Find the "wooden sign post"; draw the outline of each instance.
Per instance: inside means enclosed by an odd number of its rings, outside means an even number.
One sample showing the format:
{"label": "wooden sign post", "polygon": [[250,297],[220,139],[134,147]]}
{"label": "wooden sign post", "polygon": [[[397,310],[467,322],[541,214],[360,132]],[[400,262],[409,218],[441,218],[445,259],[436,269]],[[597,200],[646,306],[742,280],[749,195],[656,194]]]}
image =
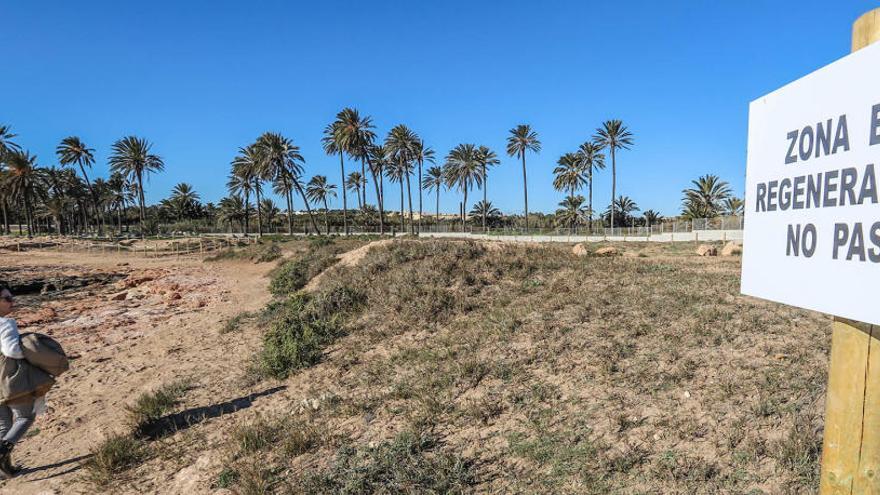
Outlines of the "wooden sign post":
{"label": "wooden sign post", "polygon": [[[871,494],[880,493],[880,327],[838,318],[834,318],[832,344],[827,390],[824,437],[822,455],[820,490],[821,495],[852,494]],[[875,9],[861,16],[853,25],[851,52],[854,52],[880,39],[880,9]]]}

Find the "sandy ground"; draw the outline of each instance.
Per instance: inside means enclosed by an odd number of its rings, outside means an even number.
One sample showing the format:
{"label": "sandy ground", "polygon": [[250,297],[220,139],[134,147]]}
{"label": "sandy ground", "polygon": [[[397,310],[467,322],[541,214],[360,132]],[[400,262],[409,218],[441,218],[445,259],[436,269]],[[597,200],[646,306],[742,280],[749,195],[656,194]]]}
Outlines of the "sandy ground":
{"label": "sandy ground", "polygon": [[[0,486],[0,493],[32,494],[95,493],[95,487],[83,481],[81,464],[101,438],[124,429],[124,406],[140,394],[181,377],[191,377],[196,383],[187,398],[187,404],[211,405],[238,398],[242,389],[239,376],[227,370],[242,370],[244,361],[252,354],[252,343],[239,336],[220,336],[218,330],[226,320],[241,312],[259,309],[268,301],[266,274],[274,265],[245,262],[204,263],[198,259],[145,259],[137,256],[41,252],[4,253],[3,278],[12,274],[27,277],[29,271],[65,276],[111,274],[117,282],[65,291],[52,298],[52,291],[43,296],[24,296],[15,314],[24,330],[52,334],[76,360],[48,396],[50,411],[38,419],[29,436],[16,449],[14,459],[26,468],[24,474]],[[172,493],[178,490],[156,486],[143,490]]]}

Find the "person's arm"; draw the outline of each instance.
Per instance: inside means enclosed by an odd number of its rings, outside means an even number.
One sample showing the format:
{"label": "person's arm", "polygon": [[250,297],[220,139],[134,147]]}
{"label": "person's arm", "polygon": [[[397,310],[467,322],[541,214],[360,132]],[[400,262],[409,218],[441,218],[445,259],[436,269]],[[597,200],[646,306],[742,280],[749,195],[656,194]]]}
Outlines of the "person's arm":
{"label": "person's arm", "polygon": [[24,359],[23,351],[21,347],[20,336],[17,325],[13,319],[4,318],[0,318],[0,353],[9,358],[18,359]]}

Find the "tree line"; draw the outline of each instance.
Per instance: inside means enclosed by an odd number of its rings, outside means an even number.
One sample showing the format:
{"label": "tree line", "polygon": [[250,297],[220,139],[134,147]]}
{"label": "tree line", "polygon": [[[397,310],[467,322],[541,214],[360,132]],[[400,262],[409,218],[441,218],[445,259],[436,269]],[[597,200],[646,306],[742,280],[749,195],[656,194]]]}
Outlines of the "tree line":
{"label": "tree line", "polygon": [[[489,170],[502,163],[495,151],[486,146],[470,143],[457,144],[439,161],[436,153],[418,134],[403,124],[393,127],[381,140],[370,116],[362,116],[355,108],[344,108],[324,130],[321,144],[326,154],[339,157],[338,185],[324,175],[304,178],[305,159],[292,139],[276,132],[265,132],[252,143],[240,148],[232,159],[227,185],[229,194],[216,205],[203,203],[190,183],[177,184],[169,197],[148,208],[144,198],[144,182],[149,175],[163,171],[166,164],[145,138],[126,136],[113,143],[109,160],[111,177],[91,180],[88,173],[95,162],[94,151],[75,135],[63,139],[56,148],[57,166],[39,167],[37,157],[19,147],[10,126],[0,125],[0,208],[2,233],[11,233],[10,222],[24,223],[30,236],[38,230],[60,234],[122,230],[136,222],[141,234],[156,230],[158,223],[196,221],[251,233],[254,219],[258,235],[286,220],[286,232],[294,232],[295,203],[302,202],[308,222],[307,231],[330,233],[331,222],[348,235],[353,225],[378,229],[381,234],[393,228],[414,233],[422,230],[424,222],[436,223],[441,217],[438,199],[443,188],[460,192],[458,219],[463,229],[469,222],[484,229],[514,222],[518,216],[504,217],[488,199]],[[634,136],[621,120],[607,120],[573,152],[562,154],[554,170],[553,188],[566,194],[552,218],[554,226],[576,229],[583,225],[593,229],[593,177],[606,167],[606,153],[611,162],[611,203],[597,218],[606,226],[654,225],[663,219],[656,211],[647,210],[638,218],[639,206],[629,197],[617,194],[617,153],[632,148]],[[693,181],[693,187],[683,190],[682,216],[686,218],[708,218],[723,214],[742,214],[742,201],[732,195],[728,184],[710,173]],[[529,228],[527,155],[541,153],[539,134],[525,123],[508,130],[506,153],[521,162],[523,178],[523,224]],[[285,215],[265,193],[267,187],[286,201]],[[424,195],[434,193],[434,219],[426,218]],[[330,212],[328,200],[342,195],[342,210]],[[482,190],[482,198],[468,211],[468,199],[477,190]],[[349,209],[349,192],[356,198],[357,209]],[[536,222],[546,227],[548,217],[539,213]],[[323,212],[322,227],[315,216]],[[586,187],[587,198],[578,193]],[[399,195],[399,209],[394,203]]]}

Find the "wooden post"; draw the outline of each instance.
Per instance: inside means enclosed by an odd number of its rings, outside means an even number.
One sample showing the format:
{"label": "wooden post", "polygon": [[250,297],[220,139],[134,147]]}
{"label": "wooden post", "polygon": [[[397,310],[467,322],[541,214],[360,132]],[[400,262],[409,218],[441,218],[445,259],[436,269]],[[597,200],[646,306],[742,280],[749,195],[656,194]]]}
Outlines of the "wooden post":
{"label": "wooden post", "polygon": [[[821,495],[880,493],[880,339],[880,327],[835,317],[833,329],[826,399],[825,424],[822,457],[820,491]],[[853,25],[851,52],[856,51],[880,39],[880,9],[875,9],[858,18]]]}

